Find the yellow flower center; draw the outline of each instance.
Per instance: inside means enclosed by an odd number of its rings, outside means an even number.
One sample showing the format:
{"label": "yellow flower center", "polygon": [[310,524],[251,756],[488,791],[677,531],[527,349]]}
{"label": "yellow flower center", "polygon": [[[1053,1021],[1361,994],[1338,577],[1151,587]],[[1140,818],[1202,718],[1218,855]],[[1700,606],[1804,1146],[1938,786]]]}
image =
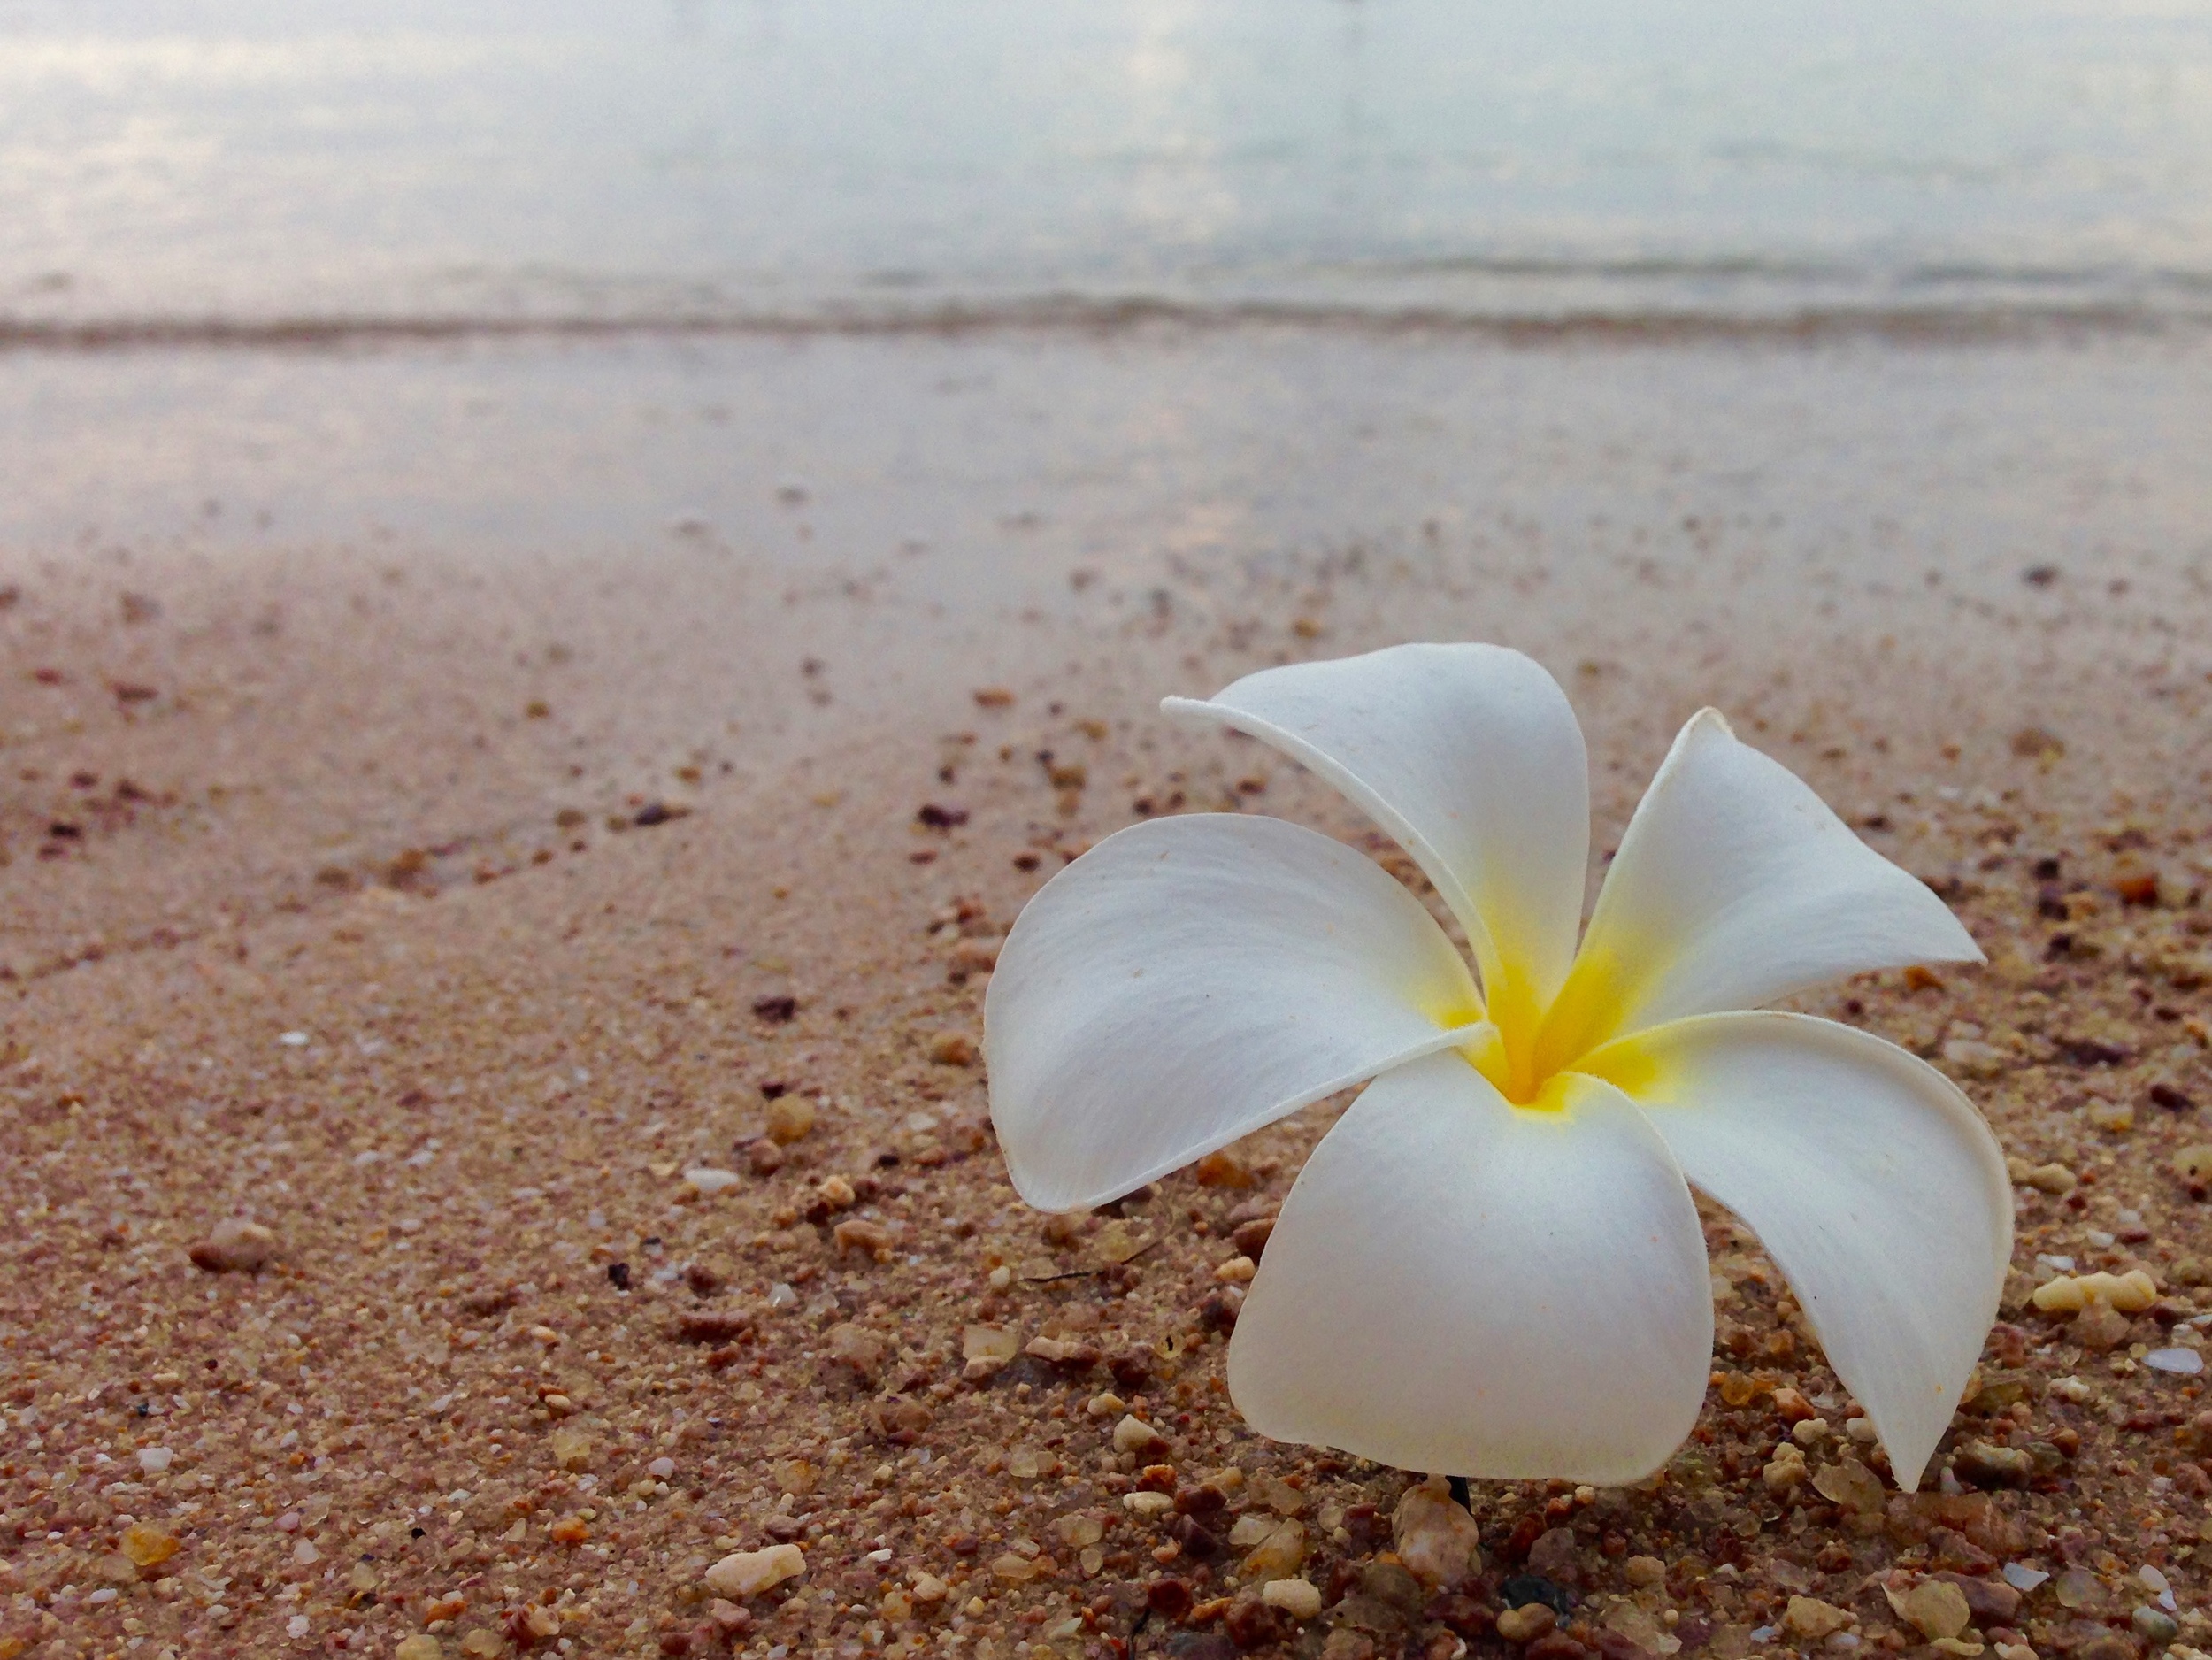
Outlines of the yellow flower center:
{"label": "yellow flower center", "polygon": [[1533,1110],[1559,1111],[1566,1105],[1566,1075],[1582,1072],[1624,1082],[1617,1074],[1632,1058],[1615,1050],[1598,1065],[1588,1064],[1592,1054],[1621,1029],[1628,1002],[1628,980],[1597,954],[1579,953],[1563,987],[1546,1003],[1518,963],[1508,957],[1488,976],[1486,1017],[1494,1028],[1496,1036],[1462,1051],[1511,1103]]}

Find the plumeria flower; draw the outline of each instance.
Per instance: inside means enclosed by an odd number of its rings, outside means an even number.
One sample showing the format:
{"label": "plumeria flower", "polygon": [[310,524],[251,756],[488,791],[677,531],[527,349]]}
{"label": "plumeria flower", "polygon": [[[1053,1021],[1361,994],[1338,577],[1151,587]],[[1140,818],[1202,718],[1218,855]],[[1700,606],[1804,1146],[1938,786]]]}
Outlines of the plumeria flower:
{"label": "plumeria flower", "polygon": [[1464,956],[1421,901],[1371,860],[1317,832],[1257,815],[1196,814],[1141,823],[1102,841],[1038,892],[1004,942],[985,1007],[992,1111],[1014,1184],[1031,1205],[1060,1212],[1108,1202],[1308,1104],[1368,1082],[1311,1155],[1284,1204],[1233,1332],[1226,1370],[1233,1399],[1259,1433],[1434,1473],[1625,1483],[1660,1468],[1696,1421],[1712,1364],[1712,1287],[1693,1186],[1750,1226],[1787,1277],[1830,1364],[1872,1419],[1901,1487],[1916,1487],[1984,1344],[2010,1256],[2012,1205],[2001,1151],[1976,1110],[1940,1072],[1856,1028],[1760,1007],[1835,978],[1918,963],[1980,961],[1971,937],[1926,886],[1864,846],[1801,780],[1702,711],[1679,734],[1622,839],[1586,928],[1580,925],[1590,844],[1586,746],[1564,693],[1532,659],[1486,644],[1415,644],[1248,675],[1209,701],[1165,700],[1170,715],[1234,728],[1295,758],[1355,801],[1414,858],[1468,942]]}

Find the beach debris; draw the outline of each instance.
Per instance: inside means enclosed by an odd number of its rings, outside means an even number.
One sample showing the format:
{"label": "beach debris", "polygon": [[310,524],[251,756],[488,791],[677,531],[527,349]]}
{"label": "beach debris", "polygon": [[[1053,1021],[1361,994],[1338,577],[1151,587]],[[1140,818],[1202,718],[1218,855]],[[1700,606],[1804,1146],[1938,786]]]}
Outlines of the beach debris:
{"label": "beach debris", "polygon": [[[1629,1479],[1663,1465],[1698,1421],[1713,1361],[1713,1266],[1678,1171],[1726,1182],[1732,1209],[1777,1244],[1800,1302],[1852,1311],[1821,1326],[1821,1343],[1867,1404],[1904,1490],[1925,1474],[2001,1303],[2015,1206],[2001,1147],[1950,1080],[1909,1050],[1857,1028],[1763,1011],[1775,995],[1880,970],[1898,971],[1909,991],[1957,995],[1929,965],[1984,957],[1936,888],[1870,849],[1809,787],[1706,710],[1685,725],[1606,869],[1598,904],[1582,927],[1590,828],[1587,750],[1566,693],[1533,659],[1492,645],[1415,645],[1256,671],[1208,700],[1167,698],[1168,715],[1272,745],[1344,788],[1394,830],[1409,874],[1294,826],[1240,811],[1147,818],[1096,843],[1030,901],[1004,940],[989,993],[991,1112],[1016,1192],[1046,1210],[1103,1205],[1158,1171],[1185,1167],[1201,1187],[1256,1186],[1259,1163],[1232,1145],[1298,1103],[1371,1079],[1310,1155],[1267,1236],[1267,1272],[1206,1295],[1198,1323],[1227,1334],[1235,1403],[1271,1438],[1341,1449],[1412,1470]],[[1464,927],[1465,954],[1407,887],[1416,871]],[[1806,1479],[1802,1449],[1786,1441],[1766,1467],[1778,1494]],[[1779,1124],[1773,1103],[1808,1093],[1853,1106]],[[2062,1058],[2085,1064],[2085,1038],[2055,1042]],[[1794,1356],[1798,1336],[1774,1335],[1770,1357]]]}

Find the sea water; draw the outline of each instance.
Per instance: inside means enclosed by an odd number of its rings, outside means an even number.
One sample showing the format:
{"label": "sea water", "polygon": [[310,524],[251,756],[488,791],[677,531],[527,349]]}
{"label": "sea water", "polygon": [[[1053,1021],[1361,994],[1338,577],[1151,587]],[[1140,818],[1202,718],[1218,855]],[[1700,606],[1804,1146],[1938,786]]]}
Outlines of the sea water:
{"label": "sea water", "polygon": [[2212,317],[2212,0],[13,0],[0,6],[0,340],[31,344],[148,336],[284,338],[349,330],[869,326],[1146,311],[1538,322],[1948,322],[2023,317],[2147,320]]}

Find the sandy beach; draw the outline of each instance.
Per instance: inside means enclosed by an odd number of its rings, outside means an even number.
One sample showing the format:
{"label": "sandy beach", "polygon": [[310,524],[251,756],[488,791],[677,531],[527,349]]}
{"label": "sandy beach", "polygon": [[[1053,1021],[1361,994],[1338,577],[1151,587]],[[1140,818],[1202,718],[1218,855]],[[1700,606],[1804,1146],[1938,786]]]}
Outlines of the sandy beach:
{"label": "sandy beach", "polygon": [[[2195,334],[1513,342],[1491,330],[1147,326],[351,350],[12,354],[0,396],[14,496],[0,509],[0,1656],[583,1654],[1225,1659],[1240,1648],[1331,1660],[1500,1654],[1498,1582],[1534,1572],[1564,1593],[1543,1660],[1870,1650],[2128,1660],[2171,1641],[2204,1647],[2212,1415],[2200,1420],[2199,1310],[2212,1310],[2211,877],[2212,364]],[[1486,1579],[1441,1600],[1393,1555],[1390,1518],[1413,1476],[1253,1436],[1225,1396],[1224,1264],[1248,1253],[1341,1100],[1309,1111],[1098,1216],[1047,1219],[1018,1203],[991,1141],[977,1038],[995,946],[1029,895],[1088,844],[1141,817],[1208,810],[1280,814],[1412,868],[1333,794],[1253,744],[1178,732],[1155,709],[1264,665],[1416,638],[1494,640],[1529,650],[1567,688],[1590,739],[1601,865],[1677,726],[1711,703],[1956,908],[1991,964],[1839,985],[1804,1004],[1905,1043],[1959,1079],[2014,1157],[2019,1236],[2002,1321],[1924,1491],[1901,1496],[1757,1241],[1707,1211],[1720,1326],[1706,1416],[1666,1472],[1633,1490],[1475,1482]],[[2054,1317],[2026,1299],[2065,1268],[2147,1273],[2156,1297],[2124,1318]],[[749,1599],[709,1587],[710,1564],[786,1542],[806,1571]],[[1305,1618],[1255,1593],[1295,1569],[1320,1595]],[[1922,1584],[1956,1586],[1970,1625],[1907,1597]]]}

